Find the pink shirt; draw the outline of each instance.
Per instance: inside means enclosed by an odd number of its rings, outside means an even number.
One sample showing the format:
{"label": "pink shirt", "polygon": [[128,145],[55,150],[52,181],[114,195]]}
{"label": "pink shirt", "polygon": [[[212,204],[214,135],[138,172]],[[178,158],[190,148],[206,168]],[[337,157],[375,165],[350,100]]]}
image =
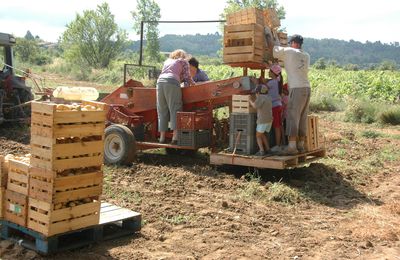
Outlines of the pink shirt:
{"label": "pink shirt", "polygon": [[164,63],[163,68],[160,75],[160,78],[173,78],[180,82],[184,82],[185,87],[191,85],[189,84],[194,84],[190,74],[189,65],[188,61],[185,60],[180,58],[178,59],[172,59],[168,58]]}

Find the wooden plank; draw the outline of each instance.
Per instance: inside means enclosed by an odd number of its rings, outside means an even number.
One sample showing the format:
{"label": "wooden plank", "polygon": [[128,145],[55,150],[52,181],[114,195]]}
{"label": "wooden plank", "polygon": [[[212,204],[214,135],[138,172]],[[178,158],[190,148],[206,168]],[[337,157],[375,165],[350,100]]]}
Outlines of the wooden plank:
{"label": "wooden plank", "polygon": [[67,232],[91,226],[93,226],[99,223],[99,214],[92,214],[94,215],[90,215],[73,219],[70,221],[63,221],[56,223],[52,224],[49,229],[48,236],[53,236],[53,235]]}
{"label": "wooden plank", "polygon": [[54,120],[54,124],[76,123],[89,122],[105,122],[105,119],[106,115],[104,111],[65,111],[61,112],[57,111],[54,115],[53,122]]}
{"label": "wooden plank", "polygon": [[54,122],[52,116],[48,115],[45,115],[36,113],[32,113],[31,121],[31,125],[33,126],[38,125],[42,125],[50,127],[54,125]]}
{"label": "wooden plank", "polygon": [[79,189],[55,193],[54,197],[53,198],[53,203],[58,203],[65,202],[73,200],[78,200],[90,197],[99,196],[102,194],[102,185],[96,185],[98,186],[94,186],[86,188],[79,188]]}
{"label": "wooden plank", "polygon": [[269,160],[268,157],[264,158],[249,157],[235,156],[224,154],[211,154],[210,157],[210,164],[224,165],[222,164],[235,165],[248,166],[260,168],[283,169],[285,168],[285,165],[283,161]]}
{"label": "wooden plank", "polygon": [[51,161],[50,159],[42,158],[38,158],[32,157],[31,160],[31,165],[34,167],[43,168],[49,170],[54,170],[58,171],[76,168],[90,167],[94,167],[101,166],[103,163],[103,155],[102,153],[100,154],[86,157],[57,160]]}
{"label": "wooden plank", "polygon": [[3,206],[5,198],[5,189],[4,187],[0,187],[0,221],[3,217]]}
{"label": "wooden plank", "polygon": [[100,141],[81,142],[77,143],[59,144],[54,145],[53,150],[53,158],[56,157],[67,157],[84,154],[102,153],[104,148],[104,143],[101,139]]}
{"label": "wooden plank", "polygon": [[78,137],[80,138],[88,136],[99,135],[104,135],[105,124],[104,122],[100,122],[100,123],[83,124],[69,125],[59,125],[55,126],[53,132],[53,137],[55,138],[66,137]]}
{"label": "wooden plank", "polygon": [[56,111],[56,107],[54,104],[45,102],[40,102],[35,101],[31,102],[31,108],[32,112],[36,112],[45,113],[52,115]]}
{"label": "wooden plank", "polygon": [[135,217],[141,214],[139,214],[135,212],[125,208],[120,208],[120,209],[103,213],[101,211],[100,215],[100,219],[99,223],[102,224],[110,223],[124,219]]}
{"label": "wooden plank", "polygon": [[238,46],[236,47],[224,47],[223,52],[224,55],[234,54],[238,54],[245,53],[243,54],[252,53],[254,52],[254,47],[252,46]]}

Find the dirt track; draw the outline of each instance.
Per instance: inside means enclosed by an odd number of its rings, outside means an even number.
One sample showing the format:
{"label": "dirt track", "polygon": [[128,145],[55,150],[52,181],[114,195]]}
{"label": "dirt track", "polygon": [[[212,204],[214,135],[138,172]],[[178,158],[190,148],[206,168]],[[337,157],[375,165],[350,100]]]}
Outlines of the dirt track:
{"label": "dirt track", "polygon": [[[246,168],[216,168],[208,165],[207,155],[199,154],[194,158],[178,156],[170,156],[160,153],[146,153],[139,156],[139,160],[131,167],[105,167],[104,199],[115,204],[140,212],[143,216],[143,230],[135,236],[119,239],[56,255],[54,259],[238,259],[400,259],[400,128],[381,129],[327,120],[333,116],[328,114],[321,121],[321,128],[325,133],[328,150],[327,158],[303,168],[287,171],[256,171]],[[1,153],[29,153],[29,128],[14,130],[0,129],[0,143]],[[34,253],[4,241],[0,241],[2,259],[26,259],[41,258]],[[367,130],[382,134],[377,138],[363,137],[360,133]]]}

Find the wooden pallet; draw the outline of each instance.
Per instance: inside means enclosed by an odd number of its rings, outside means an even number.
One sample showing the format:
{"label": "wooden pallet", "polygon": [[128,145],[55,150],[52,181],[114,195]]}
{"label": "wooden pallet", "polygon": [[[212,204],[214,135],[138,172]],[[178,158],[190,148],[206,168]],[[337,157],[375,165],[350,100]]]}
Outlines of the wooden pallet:
{"label": "wooden pallet", "polygon": [[236,165],[253,167],[257,168],[280,169],[285,169],[297,167],[325,157],[326,152],[324,148],[316,150],[295,155],[282,156],[274,155],[262,157],[257,156],[253,156],[239,155],[225,152],[215,153],[210,154],[210,163],[216,165]]}
{"label": "wooden pallet", "polygon": [[25,227],[16,224],[8,221],[2,221],[1,234],[1,238],[14,241],[29,249],[33,250],[45,255],[82,247],[95,243],[128,235],[132,235],[141,229],[141,214],[136,212],[107,203],[102,203],[101,206],[100,219],[99,224],[73,231],[55,235],[49,237]]}

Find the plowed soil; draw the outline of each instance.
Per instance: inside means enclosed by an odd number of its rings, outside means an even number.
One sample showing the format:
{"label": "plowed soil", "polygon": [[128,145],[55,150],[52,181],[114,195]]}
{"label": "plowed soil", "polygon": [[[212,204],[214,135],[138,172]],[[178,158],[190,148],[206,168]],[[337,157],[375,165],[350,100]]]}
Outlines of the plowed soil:
{"label": "plowed soil", "polygon": [[[304,167],[290,170],[260,170],[242,167],[216,167],[209,165],[207,153],[197,153],[194,157],[167,155],[163,150],[143,153],[131,167],[105,166],[104,200],[141,213],[143,218],[142,230],[133,236],[117,239],[51,256],[50,259],[264,259],[400,259],[400,127],[384,127],[344,123],[333,119],[341,114],[320,114],[320,129],[325,135],[327,157]],[[8,153],[20,154],[29,153],[29,127],[7,128],[0,129],[0,153],[4,155]],[[2,240],[0,246],[2,259],[38,259],[43,258],[32,251]]]}

